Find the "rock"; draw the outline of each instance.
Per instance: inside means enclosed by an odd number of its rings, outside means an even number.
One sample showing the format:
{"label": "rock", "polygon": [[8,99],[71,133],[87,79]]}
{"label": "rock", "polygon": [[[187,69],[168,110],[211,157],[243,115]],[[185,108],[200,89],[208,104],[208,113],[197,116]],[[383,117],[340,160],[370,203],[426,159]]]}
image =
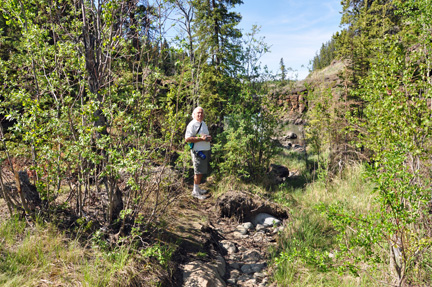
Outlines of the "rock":
{"label": "rock", "polygon": [[239,249],[239,251],[243,252],[243,253],[247,251],[249,249],[243,246],[240,246]]}
{"label": "rock", "polygon": [[260,230],[255,233],[253,237],[256,242],[268,242],[268,240],[266,234],[266,229],[264,228]]}
{"label": "rock", "polygon": [[207,264],[201,261],[196,261],[188,263],[184,266],[183,281],[183,286],[192,287],[227,287],[225,282],[218,271],[219,268],[217,268],[209,264]]}
{"label": "rock", "polygon": [[234,231],[233,233],[234,237],[239,239],[243,239],[248,237],[248,235],[243,234],[237,231]]}
{"label": "rock", "polygon": [[247,230],[251,230],[255,227],[254,226],[251,222],[245,222],[244,224],[243,222],[243,227],[247,229]]}
{"label": "rock", "polygon": [[254,250],[247,252],[243,255],[243,259],[244,261],[249,263],[252,262],[256,262],[262,259],[262,257],[258,251]]}
{"label": "rock", "polygon": [[260,272],[257,272],[253,274],[254,278],[264,278],[266,275],[265,274]]}
{"label": "rock", "polygon": [[224,258],[220,255],[218,255],[217,257],[216,255],[215,263],[214,261],[213,265],[216,269],[219,275],[223,278],[225,276],[226,272],[226,263]]}
{"label": "rock", "polygon": [[280,225],[281,221],[273,216],[269,214],[265,213],[260,213],[255,216],[255,218],[253,218],[252,222],[256,227],[259,223],[260,224],[267,227],[269,226]]}
{"label": "rock", "polygon": [[283,226],[279,226],[277,227],[273,230],[273,234],[278,234],[278,233],[283,231],[284,229],[284,227]]}
{"label": "rock", "polygon": [[248,229],[246,228],[242,225],[238,225],[236,228],[236,231],[242,234],[242,235],[246,235],[248,233]]}
{"label": "rock", "polygon": [[278,219],[271,216],[269,217],[268,217],[264,220],[263,225],[266,226],[277,226],[281,224],[281,221]]}
{"label": "rock", "polygon": [[[218,239],[222,249],[226,250],[228,254],[225,255],[227,268],[227,273],[224,278],[229,286],[248,287],[268,286],[269,282],[266,270],[267,266],[265,261],[268,256],[267,251],[269,246],[275,244],[269,242],[275,242],[276,233],[274,231],[279,227],[274,227],[274,223],[282,220],[288,218],[288,210],[275,203],[272,203],[247,192],[235,191],[229,191],[217,199],[216,206],[220,220],[212,221],[213,226],[221,235]],[[242,223],[231,226],[235,222],[243,222]],[[261,223],[257,223],[258,218]]]}
{"label": "rock", "polygon": [[237,248],[235,244],[233,242],[226,240],[222,240],[220,243],[220,244],[224,250],[226,250],[228,254],[232,254],[237,252]]}
{"label": "rock", "polygon": [[254,287],[258,285],[256,285],[256,281],[255,279],[251,279],[246,281],[245,281],[243,286],[250,287]]}
{"label": "rock", "polygon": [[258,263],[254,263],[252,264],[246,264],[241,267],[241,271],[246,274],[250,274],[262,271],[266,266],[266,264],[265,263],[261,263],[257,264]]}
{"label": "rock", "polygon": [[[228,266],[233,269],[235,270],[231,271],[231,273],[241,268],[240,264],[237,262],[233,262],[235,263],[232,263]],[[232,277],[232,274],[231,275]]]}
{"label": "rock", "polygon": [[272,164],[271,163],[270,168],[268,174],[270,175],[268,176],[273,178],[275,182],[275,184],[279,184],[285,181],[286,179],[289,175],[289,171],[287,167],[280,165]]}
{"label": "rock", "polygon": [[266,227],[265,226],[261,224],[257,224],[256,227],[256,231],[259,232],[265,232]]}

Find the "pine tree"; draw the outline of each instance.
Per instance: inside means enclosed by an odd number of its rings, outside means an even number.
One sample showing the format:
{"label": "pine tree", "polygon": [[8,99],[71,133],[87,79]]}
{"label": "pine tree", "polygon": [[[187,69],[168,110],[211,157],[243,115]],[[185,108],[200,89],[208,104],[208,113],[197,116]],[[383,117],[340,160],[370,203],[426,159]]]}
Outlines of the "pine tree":
{"label": "pine tree", "polygon": [[204,1],[198,0],[194,0],[193,4],[195,8],[195,21],[193,27],[195,40],[197,38],[195,55],[199,55],[200,59],[195,59],[195,62],[201,65],[204,72],[201,82],[199,103],[206,103],[212,106],[214,110],[210,110],[210,116],[216,113],[221,120],[224,116],[225,104],[228,100],[236,98],[239,93],[237,82],[238,80],[234,77],[242,70],[240,58],[242,52],[240,41],[242,34],[240,30],[236,27],[241,19],[241,17],[238,13],[229,11],[232,7],[244,3],[240,0],[208,0]]}
{"label": "pine tree", "polygon": [[286,78],[286,73],[287,71],[284,63],[283,58],[281,58],[280,63],[281,80],[283,82],[284,82]]}

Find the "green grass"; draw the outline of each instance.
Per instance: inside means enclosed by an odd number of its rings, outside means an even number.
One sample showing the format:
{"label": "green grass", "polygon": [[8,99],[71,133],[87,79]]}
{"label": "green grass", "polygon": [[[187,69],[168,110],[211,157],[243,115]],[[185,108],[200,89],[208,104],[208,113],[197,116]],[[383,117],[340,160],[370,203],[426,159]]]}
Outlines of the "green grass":
{"label": "green grass", "polygon": [[[368,212],[376,208],[372,192],[373,185],[364,176],[365,170],[362,165],[355,165],[346,170],[345,173],[329,182],[315,179],[305,169],[306,165],[304,159],[298,155],[287,153],[276,159],[277,163],[286,165],[291,170],[296,168],[300,176],[295,182],[289,181],[280,187],[274,194],[275,200],[291,208],[292,213],[284,232],[280,235],[277,246],[272,251],[273,261],[275,268],[273,275],[279,286],[382,286],[379,282],[372,279],[364,273],[359,277],[355,277],[348,274],[341,274],[336,271],[337,264],[334,260],[334,255],[337,251],[336,232],[332,226],[322,214],[318,211],[317,206],[322,204],[329,205],[341,201],[347,208],[361,212]],[[369,271],[369,275],[375,272],[377,277],[382,276],[382,270]]]}
{"label": "green grass", "polygon": [[72,240],[68,238],[51,225],[37,223],[29,228],[24,221],[14,218],[0,223],[0,286],[6,286],[88,286],[123,286],[141,271],[136,269],[130,252],[125,246],[109,251],[103,251],[96,248],[85,248],[76,240]]}

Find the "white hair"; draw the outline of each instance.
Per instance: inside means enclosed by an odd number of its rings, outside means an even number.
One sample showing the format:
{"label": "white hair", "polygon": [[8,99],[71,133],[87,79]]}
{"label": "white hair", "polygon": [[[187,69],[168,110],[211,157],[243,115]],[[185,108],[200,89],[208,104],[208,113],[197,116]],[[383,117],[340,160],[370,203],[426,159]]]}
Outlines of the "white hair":
{"label": "white hair", "polygon": [[199,106],[195,108],[192,113],[192,117],[194,120],[194,117],[195,113],[199,110],[197,109],[202,109],[204,113],[204,109],[201,107]]}

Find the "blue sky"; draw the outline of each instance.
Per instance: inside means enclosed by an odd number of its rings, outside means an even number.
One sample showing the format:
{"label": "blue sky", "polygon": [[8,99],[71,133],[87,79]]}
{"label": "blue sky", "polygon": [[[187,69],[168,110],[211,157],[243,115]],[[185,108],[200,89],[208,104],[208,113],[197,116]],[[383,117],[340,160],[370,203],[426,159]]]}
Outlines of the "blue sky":
{"label": "blue sky", "polygon": [[[244,32],[250,32],[253,24],[261,26],[259,37],[265,37],[264,41],[270,46],[271,53],[264,55],[261,59],[262,66],[267,65],[270,70],[274,73],[279,72],[280,63],[280,59],[283,58],[285,66],[297,71],[298,79],[301,80],[307,76],[309,62],[320,48],[322,44],[330,40],[332,35],[341,30],[340,26],[341,12],[342,8],[339,0],[274,0],[270,1],[262,0],[243,0],[244,4],[238,6],[234,9],[242,15],[242,20],[239,26]],[[295,74],[291,73],[289,78],[295,78]]]}

